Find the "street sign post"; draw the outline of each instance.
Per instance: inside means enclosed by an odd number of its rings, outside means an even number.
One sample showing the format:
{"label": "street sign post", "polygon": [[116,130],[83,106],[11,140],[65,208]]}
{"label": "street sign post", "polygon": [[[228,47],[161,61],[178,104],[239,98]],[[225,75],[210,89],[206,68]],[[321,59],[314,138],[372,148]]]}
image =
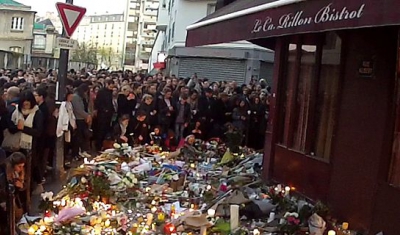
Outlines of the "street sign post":
{"label": "street sign post", "polygon": [[[57,103],[61,105],[61,102],[65,100],[66,88],[67,75],[69,59],[69,49],[73,49],[77,44],[69,39],[73,34],[86,12],[86,9],[84,8],[72,5],[74,0],[66,0],[66,3],[56,3],[56,7],[63,25],[63,29],[62,38],[57,40],[57,44],[60,48],[59,66],[57,84],[58,82],[58,92]],[[53,175],[55,179],[61,179],[65,176],[64,163],[64,136],[57,138],[56,149],[56,156],[53,160]]]}
{"label": "street sign post", "polygon": [[75,31],[86,12],[86,8],[84,8],[67,3],[61,3],[59,2],[55,4],[57,9],[63,25],[64,31],[67,37],[71,37],[74,32]]}

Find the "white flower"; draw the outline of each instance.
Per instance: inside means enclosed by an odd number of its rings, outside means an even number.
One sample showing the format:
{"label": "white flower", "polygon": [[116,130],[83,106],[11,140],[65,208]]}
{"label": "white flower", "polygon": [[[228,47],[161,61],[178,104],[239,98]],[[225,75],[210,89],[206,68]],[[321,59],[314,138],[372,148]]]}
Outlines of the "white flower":
{"label": "white flower", "polygon": [[81,182],[82,184],[86,184],[87,183],[87,179],[85,177],[81,177]]}
{"label": "white flower", "polygon": [[129,147],[128,143],[122,143],[122,147],[126,148]]}
{"label": "white flower", "polygon": [[114,143],[113,146],[115,149],[120,149],[121,147],[121,145],[117,143]]}
{"label": "white flower", "polygon": [[127,185],[128,184],[130,183],[128,179],[126,178],[125,177],[122,181],[123,183]]}
{"label": "white flower", "polygon": [[47,200],[51,201],[53,198],[53,194],[54,196],[53,192],[43,192],[45,193],[41,193],[41,196],[44,201]]}

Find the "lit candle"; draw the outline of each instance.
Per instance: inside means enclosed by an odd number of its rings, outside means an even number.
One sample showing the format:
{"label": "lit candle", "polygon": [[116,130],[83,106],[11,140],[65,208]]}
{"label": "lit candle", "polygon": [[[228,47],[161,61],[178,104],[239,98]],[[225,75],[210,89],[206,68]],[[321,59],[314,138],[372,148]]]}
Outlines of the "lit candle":
{"label": "lit candle", "polygon": [[146,223],[149,227],[151,225],[153,221],[153,216],[155,216],[151,213],[148,213],[146,217],[147,219],[147,223]]}
{"label": "lit candle", "polygon": [[336,232],[334,230],[330,230],[329,232],[328,230],[328,235],[336,235]]}
{"label": "lit candle", "polygon": [[253,231],[253,235],[260,235],[260,231],[258,229],[254,229]]}
{"label": "lit candle", "polygon": [[152,200],[151,205],[156,205],[156,201],[154,200]]}
{"label": "lit candle", "polygon": [[106,226],[104,227],[109,227],[111,222],[110,221],[108,218],[107,220],[106,220],[104,225]]}
{"label": "lit candle", "polygon": [[36,231],[35,230],[32,226],[28,229],[28,234],[30,235],[34,235]]}
{"label": "lit candle", "polygon": [[283,195],[288,196],[290,192],[290,190],[291,188],[288,186],[286,186],[285,189],[285,194]]}
{"label": "lit candle", "polygon": [[344,230],[348,230],[349,226],[349,223],[345,222],[342,224],[342,229]]}
{"label": "lit candle", "polygon": [[208,209],[208,211],[207,212],[209,217],[214,217],[215,215],[215,209]]}
{"label": "lit candle", "polygon": [[190,166],[191,168],[195,168],[195,164],[193,163],[191,163]]}
{"label": "lit candle", "polygon": [[275,220],[275,213],[274,212],[270,212],[268,220],[268,224],[269,223]]}
{"label": "lit candle", "polygon": [[42,225],[41,225],[39,229],[39,230],[43,232],[44,231],[46,230],[46,226]]}
{"label": "lit candle", "polygon": [[200,235],[207,235],[207,227],[206,226],[202,226],[200,231]]}

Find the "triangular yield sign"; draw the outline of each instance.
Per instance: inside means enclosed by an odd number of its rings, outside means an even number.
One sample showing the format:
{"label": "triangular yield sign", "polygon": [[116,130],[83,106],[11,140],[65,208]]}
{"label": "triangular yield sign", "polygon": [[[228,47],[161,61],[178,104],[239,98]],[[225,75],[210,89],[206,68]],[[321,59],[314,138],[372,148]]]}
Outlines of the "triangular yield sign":
{"label": "triangular yield sign", "polygon": [[71,37],[74,32],[75,31],[86,12],[86,8],[84,8],[70,4],[57,2],[59,3],[56,3],[56,7],[57,9],[67,37]]}

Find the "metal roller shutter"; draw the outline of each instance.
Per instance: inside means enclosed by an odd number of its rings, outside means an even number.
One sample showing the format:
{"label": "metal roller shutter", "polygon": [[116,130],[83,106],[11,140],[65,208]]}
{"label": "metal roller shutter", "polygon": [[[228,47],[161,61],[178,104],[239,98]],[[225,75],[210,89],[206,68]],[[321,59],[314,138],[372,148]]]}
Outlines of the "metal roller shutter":
{"label": "metal roller shutter", "polygon": [[265,79],[268,84],[268,86],[272,86],[273,76],[273,64],[268,62],[262,61],[261,63],[260,70],[260,74],[259,78],[261,79]]}
{"label": "metal roller shutter", "polygon": [[179,77],[191,77],[196,72],[199,78],[207,78],[211,81],[235,81],[241,84],[245,81],[246,65],[246,60],[236,60],[216,58],[187,57],[181,58],[179,60],[179,69],[178,73]]}

